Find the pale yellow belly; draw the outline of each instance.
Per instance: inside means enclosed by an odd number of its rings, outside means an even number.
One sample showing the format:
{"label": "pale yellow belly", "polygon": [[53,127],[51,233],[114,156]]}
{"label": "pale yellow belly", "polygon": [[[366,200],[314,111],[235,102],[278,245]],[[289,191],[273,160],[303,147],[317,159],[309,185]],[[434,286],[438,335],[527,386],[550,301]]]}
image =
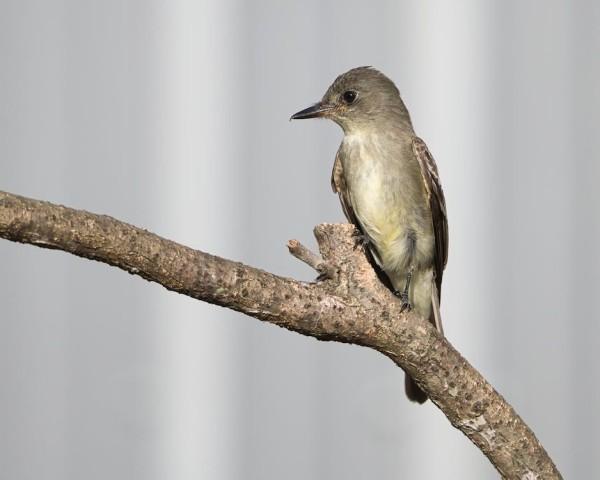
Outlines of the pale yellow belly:
{"label": "pale yellow belly", "polygon": [[356,181],[350,192],[353,206],[361,227],[376,248],[381,266],[386,271],[404,273],[412,269],[420,269],[431,265],[433,254],[434,241],[432,229],[424,228],[422,219],[417,216],[411,199],[405,197],[400,189],[390,191],[390,186],[383,180],[381,175],[366,175]]}

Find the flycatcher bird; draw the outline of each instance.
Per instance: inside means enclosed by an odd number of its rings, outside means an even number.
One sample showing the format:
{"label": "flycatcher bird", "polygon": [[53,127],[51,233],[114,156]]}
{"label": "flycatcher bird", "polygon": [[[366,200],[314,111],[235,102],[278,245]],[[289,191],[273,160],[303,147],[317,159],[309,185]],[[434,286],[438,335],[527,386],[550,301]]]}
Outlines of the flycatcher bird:
{"label": "flycatcher bird", "polygon": [[[445,202],[436,164],[425,143],[415,134],[409,114],[394,83],[382,73],[370,67],[358,67],[338,76],[328,89],[320,102],[293,115],[290,119],[303,119],[319,117],[331,119],[343,129],[344,137],[336,155],[331,181],[334,192],[338,193],[345,216],[355,225],[366,246],[372,262],[403,303],[403,308],[410,308],[431,322],[443,334],[439,309],[442,275],[447,261],[448,243],[448,229]],[[419,403],[426,401],[427,396],[407,374],[405,385],[408,398]]]}

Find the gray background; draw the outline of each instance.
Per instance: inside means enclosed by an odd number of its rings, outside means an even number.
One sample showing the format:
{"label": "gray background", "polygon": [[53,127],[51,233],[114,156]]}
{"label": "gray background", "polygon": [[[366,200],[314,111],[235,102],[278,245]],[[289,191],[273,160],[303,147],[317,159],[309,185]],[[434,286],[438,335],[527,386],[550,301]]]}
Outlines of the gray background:
{"label": "gray background", "polygon": [[[317,100],[336,75],[356,65],[375,65],[396,81],[412,114],[415,127],[436,156],[446,192],[450,225],[450,257],[445,279],[442,311],[448,338],[502,392],[535,431],[567,478],[600,478],[598,455],[600,429],[598,369],[599,317],[595,307],[600,263],[596,250],[599,239],[600,2],[590,1],[274,1],[182,1],[0,0],[0,189],[111,215],[202,250],[239,260],[280,274],[308,280],[315,274],[288,255],[284,242],[293,237],[314,246],[310,230],[318,222],[343,220],[337,198],[330,192],[329,173],[342,131],[325,121],[288,123],[289,115]],[[468,479],[497,478],[485,459],[430,403],[419,408],[404,400],[402,372],[379,354],[353,346],[322,343],[180,296],[106,266],[54,252],[2,241],[0,245],[0,479]]]}

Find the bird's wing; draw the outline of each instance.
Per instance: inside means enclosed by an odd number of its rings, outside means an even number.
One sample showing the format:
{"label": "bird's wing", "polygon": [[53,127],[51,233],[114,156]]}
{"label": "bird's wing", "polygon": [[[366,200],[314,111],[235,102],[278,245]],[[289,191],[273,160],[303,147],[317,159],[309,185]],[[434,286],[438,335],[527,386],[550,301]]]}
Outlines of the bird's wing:
{"label": "bird's wing", "polygon": [[334,193],[338,193],[342,206],[343,211],[347,219],[358,228],[360,229],[360,225],[351,203],[346,186],[341,157],[341,148],[339,149],[336,155],[331,177],[331,185]]}
{"label": "bird's wing", "polygon": [[331,186],[334,193],[339,193],[344,190],[345,182],[343,175],[343,168],[342,163],[340,157],[340,150],[337,151],[335,159],[331,176]]}
{"label": "bird's wing", "polygon": [[448,249],[448,227],[445,200],[439,177],[437,166],[434,159],[423,140],[414,136],[412,147],[415,155],[420,165],[422,176],[428,197],[432,218],[435,241],[435,276],[438,293],[441,297],[441,287],[443,271],[447,263]]}

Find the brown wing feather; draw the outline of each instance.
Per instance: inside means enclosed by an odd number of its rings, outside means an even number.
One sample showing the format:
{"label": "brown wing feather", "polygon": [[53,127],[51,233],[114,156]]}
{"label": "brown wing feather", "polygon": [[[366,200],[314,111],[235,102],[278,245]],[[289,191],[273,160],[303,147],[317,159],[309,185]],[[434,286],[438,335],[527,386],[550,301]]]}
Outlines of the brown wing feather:
{"label": "brown wing feather", "polygon": [[352,207],[350,200],[347,195],[347,190],[344,177],[342,163],[340,156],[340,151],[339,149],[336,155],[331,178],[331,185],[334,193],[338,193],[344,214],[348,220],[358,228],[361,229],[360,225]]}
{"label": "brown wing feather", "polygon": [[413,141],[413,151],[420,164],[423,179],[429,200],[435,239],[435,264],[436,284],[438,292],[441,298],[441,287],[443,272],[447,262],[448,250],[448,227],[445,200],[439,177],[437,166],[433,157],[422,139],[415,137]]}

